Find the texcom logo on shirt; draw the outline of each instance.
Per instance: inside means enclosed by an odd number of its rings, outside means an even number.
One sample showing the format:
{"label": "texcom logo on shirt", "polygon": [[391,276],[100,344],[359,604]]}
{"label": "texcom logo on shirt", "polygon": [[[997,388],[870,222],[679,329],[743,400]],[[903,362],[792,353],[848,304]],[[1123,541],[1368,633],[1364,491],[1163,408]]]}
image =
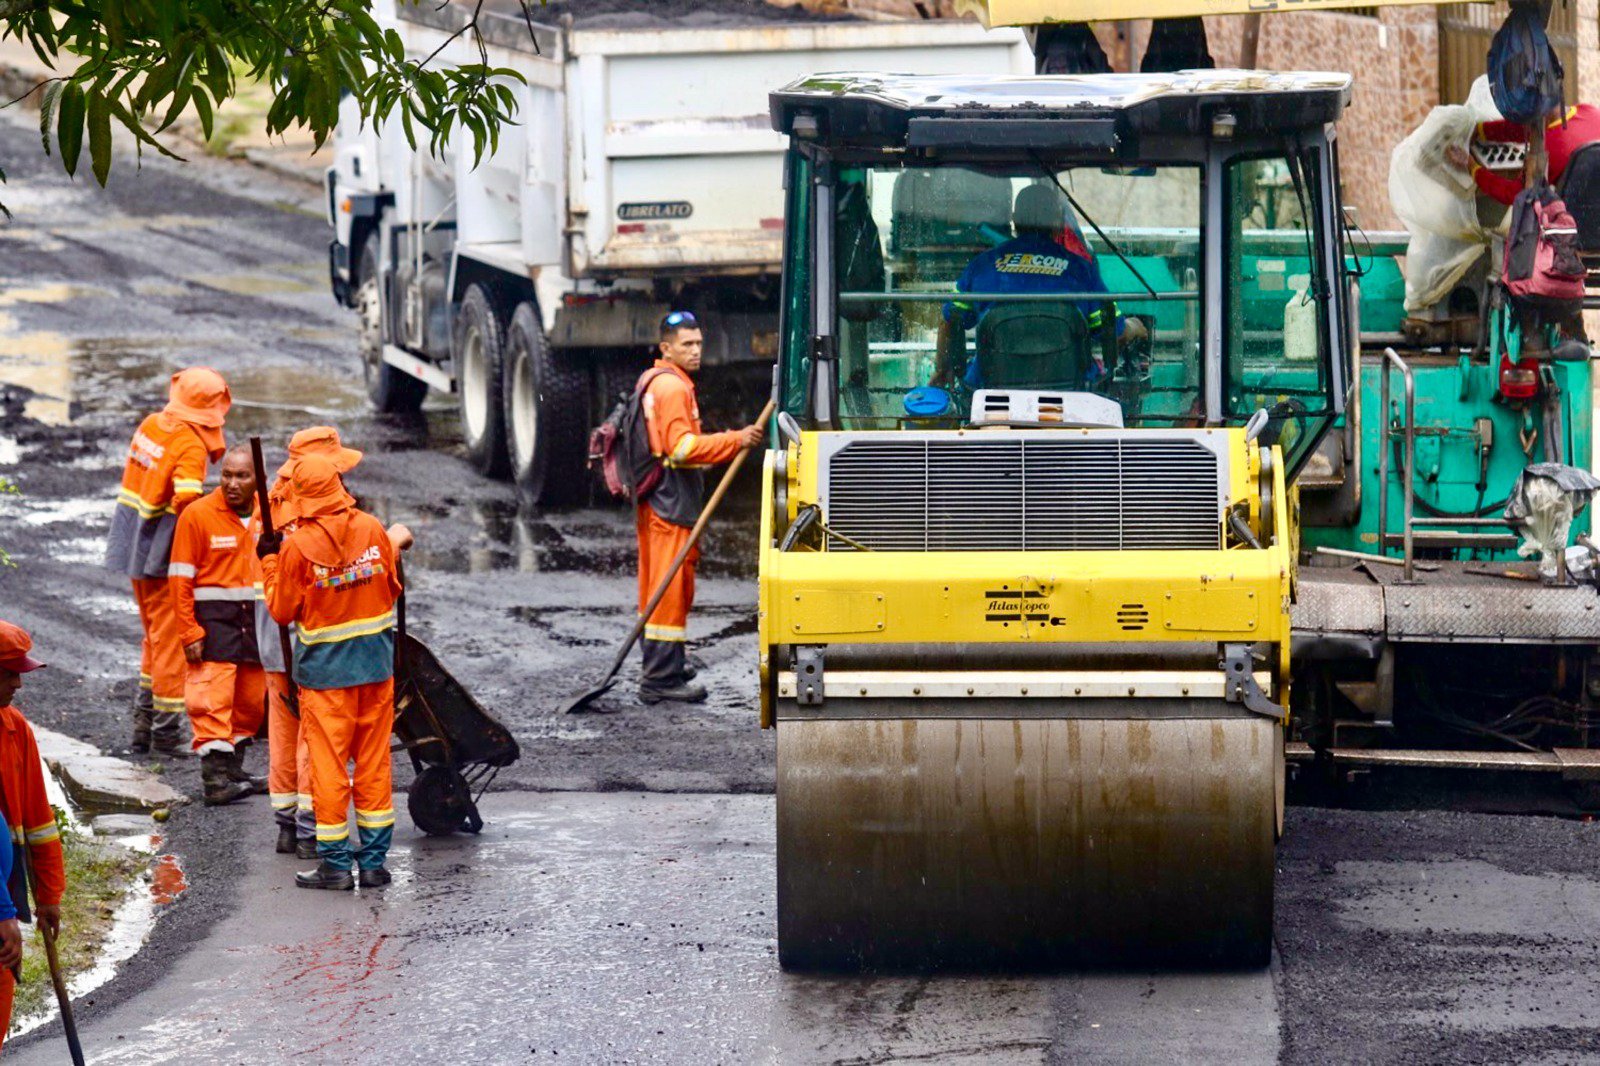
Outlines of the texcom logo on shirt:
{"label": "texcom logo on shirt", "polygon": [[995,270],[1005,273],[1032,274],[1064,276],[1069,267],[1068,259],[1062,257],[1029,253],[1017,253],[1001,257],[996,261]]}

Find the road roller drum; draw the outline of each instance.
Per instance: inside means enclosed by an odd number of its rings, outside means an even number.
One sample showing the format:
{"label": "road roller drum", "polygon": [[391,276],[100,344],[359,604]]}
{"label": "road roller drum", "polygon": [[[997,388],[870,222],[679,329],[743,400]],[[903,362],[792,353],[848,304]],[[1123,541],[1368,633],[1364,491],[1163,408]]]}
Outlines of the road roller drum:
{"label": "road roller drum", "polygon": [[777,733],[777,834],[779,943],[782,965],[794,969],[1045,968],[1072,965],[1159,964],[1209,966],[1264,966],[1270,953],[1281,724],[1225,703],[1196,702],[1185,717],[875,717],[859,706],[832,716],[779,714]]}

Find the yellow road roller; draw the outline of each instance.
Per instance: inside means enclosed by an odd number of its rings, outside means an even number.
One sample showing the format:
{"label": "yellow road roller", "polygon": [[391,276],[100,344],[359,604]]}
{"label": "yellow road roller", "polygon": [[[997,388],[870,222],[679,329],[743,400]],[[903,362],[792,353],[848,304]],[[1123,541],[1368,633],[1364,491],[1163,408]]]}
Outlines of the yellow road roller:
{"label": "yellow road roller", "polygon": [[1008,969],[1107,964],[1262,966],[1270,959],[1275,840],[1281,826],[1291,604],[1296,580],[1295,474],[1345,405],[1351,345],[1334,125],[1350,97],[1348,75],[1217,70],[1153,75],[977,77],[845,73],[811,76],[771,95],[773,126],[789,139],[777,446],[766,454],[759,582],[761,718],[777,742],[777,910],[781,965],[798,970]]}

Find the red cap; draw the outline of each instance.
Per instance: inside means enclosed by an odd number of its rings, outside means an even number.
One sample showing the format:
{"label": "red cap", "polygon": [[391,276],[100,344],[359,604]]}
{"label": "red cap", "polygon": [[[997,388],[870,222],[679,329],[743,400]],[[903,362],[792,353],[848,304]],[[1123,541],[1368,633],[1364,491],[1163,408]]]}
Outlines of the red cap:
{"label": "red cap", "polygon": [[26,631],[11,623],[0,621],[0,669],[5,669],[20,673],[25,673],[44,667],[46,664],[26,654],[32,649],[32,639]]}

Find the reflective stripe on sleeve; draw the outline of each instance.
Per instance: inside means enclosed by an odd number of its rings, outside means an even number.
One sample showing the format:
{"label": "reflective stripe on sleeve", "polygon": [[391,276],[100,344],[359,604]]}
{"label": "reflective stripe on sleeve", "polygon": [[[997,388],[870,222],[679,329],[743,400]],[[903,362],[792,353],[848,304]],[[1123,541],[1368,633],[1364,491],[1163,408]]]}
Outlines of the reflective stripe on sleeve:
{"label": "reflective stripe on sleeve", "polygon": [[[170,562],[168,568],[168,576],[194,579],[197,570],[193,564],[177,562]],[[199,598],[198,591],[196,589],[196,598]]]}

